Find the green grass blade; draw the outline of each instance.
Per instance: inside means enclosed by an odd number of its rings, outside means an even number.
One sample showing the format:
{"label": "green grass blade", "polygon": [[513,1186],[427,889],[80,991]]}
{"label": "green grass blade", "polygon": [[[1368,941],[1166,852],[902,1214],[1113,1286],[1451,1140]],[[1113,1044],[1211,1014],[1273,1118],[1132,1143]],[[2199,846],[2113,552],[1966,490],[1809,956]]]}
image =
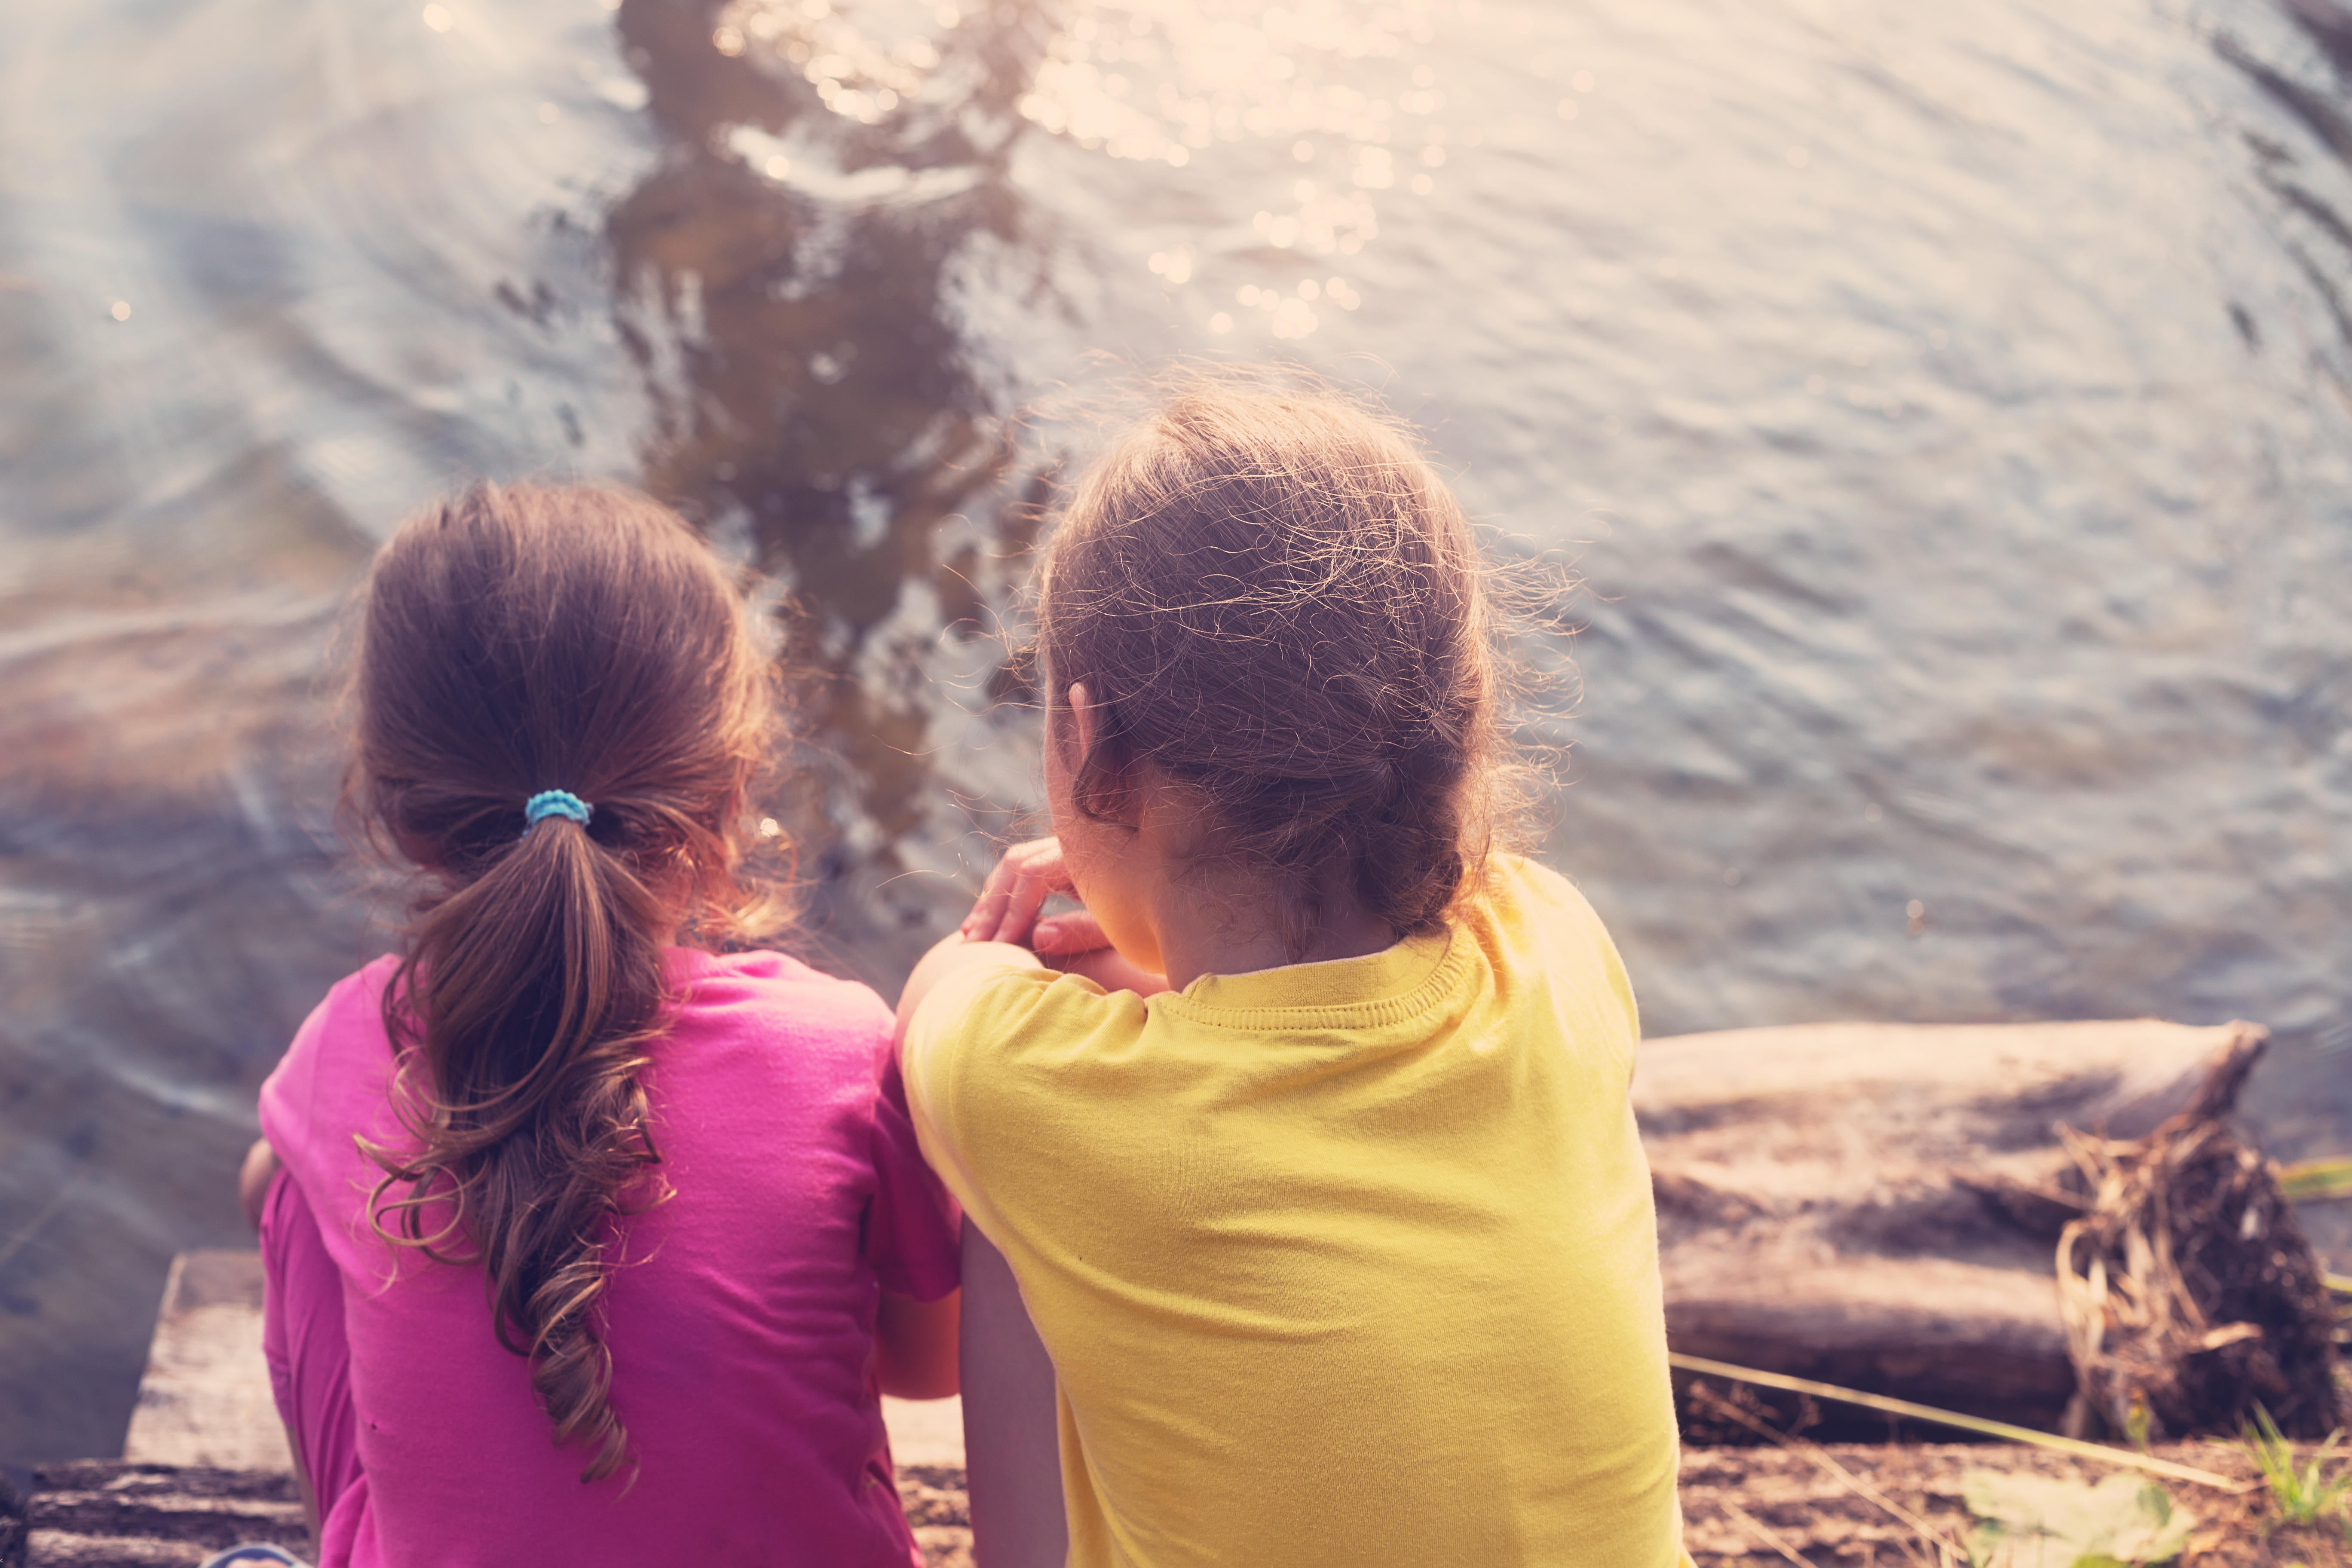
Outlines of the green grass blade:
{"label": "green grass blade", "polygon": [[2332,1158],[2304,1161],[2282,1167],[2280,1181],[2283,1194],[2292,1201],[2305,1202],[2352,1198],[2352,1158]]}
{"label": "green grass blade", "polygon": [[2242,1483],[2203,1469],[2149,1456],[1891,1397],[1675,1352],[1668,1355],[1669,1364],[1680,1370],[1834,1400],[1895,1415],[2024,1444],[2116,1467],[2134,1469],[2236,1493],[2247,1491],[2258,1483]]}

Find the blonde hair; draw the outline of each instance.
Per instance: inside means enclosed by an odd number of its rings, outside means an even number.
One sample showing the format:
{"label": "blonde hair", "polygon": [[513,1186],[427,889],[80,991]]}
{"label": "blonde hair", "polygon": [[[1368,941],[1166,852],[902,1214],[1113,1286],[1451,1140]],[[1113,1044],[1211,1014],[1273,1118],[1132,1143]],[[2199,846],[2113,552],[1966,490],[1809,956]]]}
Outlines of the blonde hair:
{"label": "blonde hair", "polygon": [[1398,426],[1330,394],[1203,381],[1188,385],[1120,437],[1079,482],[1046,557],[1039,636],[1058,706],[1077,681],[1102,705],[1101,737],[1075,776],[1078,808],[1097,812],[1111,773],[1137,760],[1198,791],[1213,817],[1220,854],[1272,879],[1288,945],[1300,953],[1322,920],[1332,878],[1402,937],[1434,928],[1488,852],[1507,765],[1497,710],[1496,668],[1479,552],[1461,505]]}

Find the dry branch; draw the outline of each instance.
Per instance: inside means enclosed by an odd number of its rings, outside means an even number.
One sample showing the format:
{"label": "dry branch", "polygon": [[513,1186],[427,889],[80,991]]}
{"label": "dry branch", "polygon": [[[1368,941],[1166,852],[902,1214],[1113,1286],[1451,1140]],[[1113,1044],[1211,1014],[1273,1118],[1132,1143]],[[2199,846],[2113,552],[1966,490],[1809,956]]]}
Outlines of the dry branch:
{"label": "dry branch", "polygon": [[2137,1431],[2158,1436],[2237,1433],[2246,1426],[2258,1401],[2290,1435],[2316,1438],[2340,1420],[2332,1333],[2335,1315],[2320,1269],[2279,1183],[2277,1168],[2232,1135],[2225,1122],[2264,1044],[2259,1036],[2236,1042],[2188,1106],[2142,1140],[2116,1141],[2063,1130],[2085,1212],[2063,1226],[2055,1252],[2060,1300],[2080,1389],[2069,1427],[2080,1433],[2095,1415],[2115,1435]]}

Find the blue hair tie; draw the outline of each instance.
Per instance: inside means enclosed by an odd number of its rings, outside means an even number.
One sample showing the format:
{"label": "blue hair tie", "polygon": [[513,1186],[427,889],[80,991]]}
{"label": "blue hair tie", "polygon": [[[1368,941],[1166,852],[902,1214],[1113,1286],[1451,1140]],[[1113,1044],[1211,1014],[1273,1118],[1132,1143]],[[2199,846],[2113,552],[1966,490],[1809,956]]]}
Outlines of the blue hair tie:
{"label": "blue hair tie", "polygon": [[585,826],[593,815],[593,807],[575,795],[561,789],[544,791],[532,796],[525,805],[526,834],[543,818],[551,816],[562,816]]}

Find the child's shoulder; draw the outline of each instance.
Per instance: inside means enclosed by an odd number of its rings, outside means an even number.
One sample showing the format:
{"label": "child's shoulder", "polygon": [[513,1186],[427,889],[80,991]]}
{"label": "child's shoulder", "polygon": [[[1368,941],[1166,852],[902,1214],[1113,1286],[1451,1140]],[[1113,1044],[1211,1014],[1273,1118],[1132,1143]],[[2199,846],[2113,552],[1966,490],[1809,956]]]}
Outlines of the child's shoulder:
{"label": "child's shoulder", "polygon": [[1516,853],[1499,852],[1490,856],[1482,872],[1481,900],[1504,918],[1565,920],[1599,929],[1599,916],[1582,892],[1567,876],[1529,858]]}
{"label": "child's shoulder", "polygon": [[265,1081],[259,1093],[264,1127],[283,1157],[289,1152],[286,1140],[309,1124],[331,1124],[340,1132],[384,1097],[392,1077],[391,1050],[383,1016],[383,997],[399,967],[399,957],[387,953],[335,982],[298,1028],[281,1059]]}
{"label": "child's shoulder", "polygon": [[1476,907],[1486,926],[1480,942],[1501,967],[1528,973],[1543,973],[1559,990],[1594,1001],[1608,998],[1609,1032],[1621,1037],[1627,1056],[1639,1034],[1638,1006],[1622,958],[1600,915],[1580,889],[1561,873],[1520,856],[1498,854],[1490,858]]}
{"label": "child's shoulder", "polygon": [[332,1044],[340,1047],[347,1044],[347,1037],[356,1035],[365,1040],[380,1042],[383,1037],[383,1010],[384,992],[393,983],[401,963],[398,955],[387,952],[333,983],[295,1034],[293,1050],[299,1051],[306,1046],[315,1049]]}
{"label": "child's shoulder", "polygon": [[1050,968],[977,965],[941,981],[919,1006],[911,1030],[928,1037],[950,1032],[971,1037],[977,1042],[1044,1041],[1065,1044],[1073,1037],[1095,1034],[1106,1028],[1139,1031],[1147,1013],[1147,1002],[1133,992],[1108,990],[1092,979]]}
{"label": "child's shoulder", "polygon": [[1151,1005],[1132,991],[1108,992],[1090,978],[1040,967],[971,963],[937,981],[909,1017],[901,1052],[911,1093],[944,1097],[951,1083],[1009,1089],[1014,1082],[1056,1082],[1074,1055],[1129,1047],[1144,1033]]}
{"label": "child's shoulder", "polygon": [[714,1021],[757,1022],[765,1028],[782,1028],[807,1039],[835,1038],[869,1049],[878,1036],[887,1038],[892,1027],[893,1011],[873,988],[858,981],[827,974],[790,955],[768,949],[719,953],[683,948],[671,950],[672,975],[688,1011]]}

